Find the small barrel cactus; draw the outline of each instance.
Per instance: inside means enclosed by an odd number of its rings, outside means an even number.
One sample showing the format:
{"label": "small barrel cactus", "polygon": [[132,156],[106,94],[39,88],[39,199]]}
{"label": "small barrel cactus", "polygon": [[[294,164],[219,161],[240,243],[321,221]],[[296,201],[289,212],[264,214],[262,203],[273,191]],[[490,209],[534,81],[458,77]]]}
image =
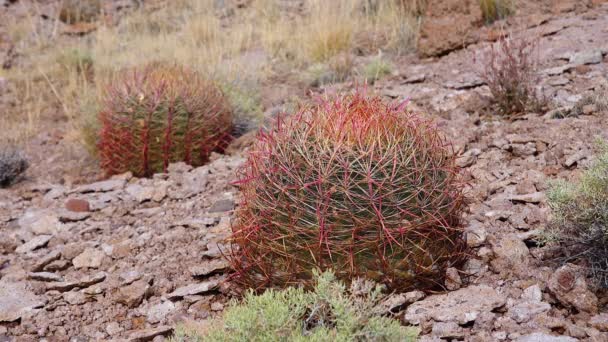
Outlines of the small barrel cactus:
{"label": "small barrel cactus", "polygon": [[463,190],[451,146],[444,141],[433,122],[406,110],[404,105],[385,104],[380,98],[366,95],[362,89],[351,94],[323,99],[316,105],[302,108],[287,120],[278,120],[275,129],[267,133],[261,133],[235,183],[242,189],[242,200],[233,229],[231,257],[237,281],[254,288],[281,287],[301,283],[310,285],[314,269],[334,269],[338,278],[348,281],[356,277],[365,277],[384,284],[392,290],[430,289],[443,286],[446,268],[459,265],[466,255],[463,230],[459,224],[464,199]]}
{"label": "small barrel cactus", "polygon": [[102,108],[99,114],[100,130],[98,144],[98,150],[102,166],[109,175],[131,171],[135,176],[146,177],[158,172],[164,172],[170,163],[182,161],[194,166],[199,166],[206,162],[211,152],[223,150],[229,141],[232,124],[232,113],[221,91],[211,82],[201,77],[195,72],[179,66],[155,63],[142,67],[124,71],[120,78],[108,86],[102,102]]}
{"label": "small barrel cactus", "polygon": [[19,180],[27,169],[29,164],[24,154],[19,150],[12,148],[0,147],[0,188],[9,186]]}

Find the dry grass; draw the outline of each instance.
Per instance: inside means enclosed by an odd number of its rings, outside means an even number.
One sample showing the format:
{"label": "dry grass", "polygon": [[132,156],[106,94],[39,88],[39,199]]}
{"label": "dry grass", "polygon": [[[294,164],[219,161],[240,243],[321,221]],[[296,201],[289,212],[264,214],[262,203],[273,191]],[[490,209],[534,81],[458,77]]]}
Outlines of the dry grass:
{"label": "dry grass", "polygon": [[[17,20],[10,26],[10,37],[25,58],[21,64],[3,75],[10,81],[16,95],[17,103],[9,115],[2,118],[0,122],[7,127],[15,127],[12,140],[24,140],[40,130],[41,123],[50,118],[66,120],[74,138],[86,141],[93,147],[97,102],[102,86],[113,79],[117,71],[127,67],[155,61],[177,62],[200,72],[215,80],[226,92],[236,109],[237,117],[247,117],[242,121],[257,121],[262,114],[259,86],[276,73],[277,62],[296,73],[316,63],[326,64],[340,76],[335,80],[341,80],[351,73],[352,61],[336,64],[336,60],[359,49],[375,54],[380,49],[396,53],[411,52],[415,44],[420,0],[408,0],[412,5],[403,6],[399,1],[378,1],[371,10],[364,5],[371,0],[308,0],[302,12],[286,7],[284,2],[276,0],[255,0],[246,8],[230,12],[216,6],[214,0],[174,0],[170,5],[144,6],[123,17],[118,25],[106,25],[104,20],[99,21],[97,31],[85,37],[67,37],[61,34],[61,22],[51,20],[42,20],[36,4],[19,3],[31,13],[26,20]],[[375,39],[360,39],[368,35]]]}

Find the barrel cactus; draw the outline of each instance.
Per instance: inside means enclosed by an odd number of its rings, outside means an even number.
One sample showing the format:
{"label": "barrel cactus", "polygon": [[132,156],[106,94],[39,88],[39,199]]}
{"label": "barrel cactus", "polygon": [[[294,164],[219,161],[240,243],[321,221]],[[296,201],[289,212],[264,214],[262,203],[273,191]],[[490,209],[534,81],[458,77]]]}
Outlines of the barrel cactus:
{"label": "barrel cactus", "polygon": [[101,110],[99,114],[100,129],[98,147],[101,165],[109,175],[130,171],[137,176],[146,177],[158,172],[164,172],[170,163],[182,161],[194,166],[199,166],[206,162],[211,152],[220,151],[227,145],[232,127],[232,114],[222,92],[210,81],[203,78],[195,72],[180,66],[156,63],[124,71],[119,78],[108,86],[103,98]]}
{"label": "barrel cactus", "polygon": [[466,255],[462,229],[459,222],[464,200],[463,191],[451,146],[443,138],[432,121],[405,109],[405,104],[389,104],[374,96],[369,96],[361,89],[350,94],[320,99],[317,104],[302,108],[286,120],[278,120],[275,128],[268,133],[261,133],[235,183],[242,189],[242,199],[233,228],[231,257],[237,281],[254,288],[280,287],[303,283],[310,286],[314,269],[334,269],[337,277],[346,281],[358,277],[364,277],[384,284],[392,290],[431,289],[442,286],[447,267],[459,266]]}

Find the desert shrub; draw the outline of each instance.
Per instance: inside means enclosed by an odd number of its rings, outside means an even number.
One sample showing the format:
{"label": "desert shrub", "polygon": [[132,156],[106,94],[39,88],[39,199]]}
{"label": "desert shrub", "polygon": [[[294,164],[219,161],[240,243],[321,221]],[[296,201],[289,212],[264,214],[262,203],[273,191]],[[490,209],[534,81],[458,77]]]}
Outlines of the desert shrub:
{"label": "desert shrub", "polygon": [[16,182],[28,168],[29,164],[24,154],[18,149],[2,147],[0,150],[0,187],[6,187]]}
{"label": "desert shrub", "polygon": [[124,71],[113,83],[109,84],[103,97],[99,118],[100,127],[98,149],[101,165],[109,175],[129,171],[138,176],[149,176],[156,172],[165,171],[169,163],[180,161],[196,166],[206,162],[211,152],[221,150],[227,144],[232,126],[232,114],[222,93],[213,83],[203,78],[196,73],[180,66],[156,63]]}
{"label": "desert shrub", "polygon": [[363,282],[359,282],[364,288],[360,290],[347,292],[343,283],[337,281],[332,273],[326,272],[317,277],[313,291],[307,292],[300,288],[291,287],[281,291],[269,290],[258,296],[252,291],[248,292],[241,303],[235,302],[224,312],[223,318],[210,323],[206,332],[200,333],[191,330],[177,329],[173,342],[190,341],[223,341],[227,342],[248,341],[391,341],[398,342],[415,341],[418,333],[417,329],[403,326],[396,320],[374,314],[374,307],[382,299],[380,286],[375,287]]}
{"label": "desert shrub", "polygon": [[101,0],[62,0],[59,12],[59,19],[68,24],[73,24],[79,22],[90,22],[95,20],[101,12]]}
{"label": "desert shrub", "polygon": [[608,145],[599,142],[599,153],[594,163],[586,170],[582,174],[579,181],[574,183],[563,181],[553,182],[548,193],[548,199],[553,215],[547,236],[551,237],[553,241],[561,246],[560,250],[564,252],[566,261],[584,261],[588,267],[590,273],[600,287],[608,288],[608,150]]}
{"label": "desert shrub", "polygon": [[463,258],[462,229],[458,226],[463,196],[450,144],[446,143],[432,122],[404,109],[404,105],[385,104],[379,97],[368,96],[361,90],[352,94],[322,99],[315,106],[305,106],[288,120],[278,120],[274,130],[260,136],[240,174],[240,181],[236,182],[242,189],[243,198],[233,230],[233,264],[238,273],[237,279],[248,286],[257,287],[284,286],[312,280],[312,268],[334,269],[338,278],[347,280],[363,276],[395,289],[430,288],[442,284],[445,269],[460,262]]}
{"label": "desert shrub", "polygon": [[528,110],[537,110],[545,105],[544,100],[536,91],[539,78],[537,69],[538,65],[537,44],[536,40],[524,37],[515,38],[511,37],[505,37],[496,42],[481,60],[483,64],[480,76],[489,87],[495,107],[502,115],[521,114]]}
{"label": "desert shrub", "polygon": [[479,0],[480,6],[484,20],[489,24],[497,20],[503,19],[514,12],[514,5],[513,0]]}
{"label": "desert shrub", "polygon": [[375,83],[379,79],[391,73],[393,68],[392,64],[384,59],[381,54],[373,59],[363,67],[362,75],[367,82],[371,84]]}

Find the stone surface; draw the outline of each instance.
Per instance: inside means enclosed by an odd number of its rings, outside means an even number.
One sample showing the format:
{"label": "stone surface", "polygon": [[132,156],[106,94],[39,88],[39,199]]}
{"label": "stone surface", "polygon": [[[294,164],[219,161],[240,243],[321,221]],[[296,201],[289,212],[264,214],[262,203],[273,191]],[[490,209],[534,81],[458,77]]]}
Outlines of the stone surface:
{"label": "stone surface", "polygon": [[77,281],[70,281],[51,283],[47,285],[46,289],[49,291],[55,290],[63,292],[68,291],[75,288],[81,288],[88,287],[95,284],[102,282],[106,278],[107,274],[103,272],[100,272],[90,276],[85,277]]}
{"label": "stone surface", "polygon": [[166,336],[170,334],[173,330],[173,328],[169,326],[160,326],[155,328],[143,329],[131,332],[128,336],[127,340],[130,342],[142,342],[154,340],[153,339],[158,336]]}
{"label": "stone surface", "polygon": [[551,276],[547,285],[548,289],[563,305],[574,308],[580,311],[591,313],[597,313],[598,309],[598,299],[593,292],[589,291],[585,278],[585,272],[579,267],[572,264],[566,264],[554,272]]}
{"label": "stone surface", "polygon": [[593,327],[599,330],[599,331],[606,332],[608,331],[608,313],[602,313],[592,317],[589,321],[589,324]]}
{"label": "stone surface", "polygon": [[133,308],[139,306],[144,299],[150,291],[150,286],[148,282],[144,280],[138,280],[129,285],[121,287],[117,292],[117,294],[115,297],[116,302],[124,304],[128,307]]}
{"label": "stone surface", "polygon": [[199,277],[208,276],[218,272],[222,272],[226,270],[230,265],[228,261],[224,259],[214,259],[210,261],[204,261],[199,265],[194,266],[190,268],[191,275],[195,277]]}
{"label": "stone surface", "polygon": [[72,260],[72,262],[75,268],[96,268],[100,267],[104,259],[105,255],[104,251],[88,248]]}
{"label": "stone surface", "polygon": [[33,238],[19,247],[17,247],[16,252],[21,254],[30,252],[36,249],[44,246],[48,243],[52,236],[50,235],[40,235]]}
{"label": "stone surface", "polygon": [[25,283],[10,283],[0,280],[0,323],[5,322],[12,322],[17,320],[34,309],[41,307],[45,304],[42,298],[38,297],[34,293],[27,289]]}
{"label": "stone surface", "polygon": [[34,280],[46,282],[60,282],[64,280],[61,276],[54,273],[48,272],[31,272],[29,273],[28,274],[28,278],[32,280]]}
{"label": "stone surface", "polygon": [[543,333],[538,332],[534,333],[521,336],[515,339],[515,342],[575,342],[579,340],[568,336],[558,335],[554,335]]}
{"label": "stone surface", "polygon": [[455,322],[459,324],[464,324],[475,321],[480,313],[491,311],[504,305],[506,300],[505,296],[489,286],[483,285],[474,285],[450,293],[430,296],[423,300],[412,304],[407,309],[404,318],[406,322],[417,325],[430,320],[438,322]]}
{"label": "stone surface", "polygon": [[81,193],[102,192],[106,192],[118,190],[123,188],[126,184],[126,180],[122,179],[111,179],[81,186],[75,189],[74,192]]}
{"label": "stone surface", "polygon": [[90,206],[89,202],[83,199],[72,198],[67,200],[65,204],[65,208],[69,211],[74,212],[89,212],[90,210]]}
{"label": "stone surface", "polygon": [[179,288],[165,296],[169,299],[176,299],[192,295],[196,295],[208,292],[213,290],[217,288],[223,279],[222,277],[210,280],[199,283],[192,284]]}

